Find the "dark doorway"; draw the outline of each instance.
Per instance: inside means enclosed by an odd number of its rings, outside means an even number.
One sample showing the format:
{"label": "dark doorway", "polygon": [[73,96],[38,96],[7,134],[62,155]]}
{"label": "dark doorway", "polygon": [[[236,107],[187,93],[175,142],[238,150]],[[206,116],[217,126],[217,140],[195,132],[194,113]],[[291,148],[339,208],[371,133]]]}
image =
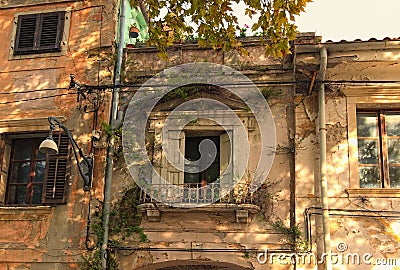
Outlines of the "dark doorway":
{"label": "dark doorway", "polygon": [[[195,172],[199,170],[199,166],[186,164],[185,165],[184,183],[191,184],[198,184],[205,180],[208,183],[215,182],[213,181],[217,180],[220,174],[220,136],[186,136],[185,141],[185,158],[190,161],[196,161],[200,159],[200,153],[199,148],[202,141],[207,139],[212,141],[215,145],[217,150],[216,157],[208,168],[200,172]],[[205,152],[205,157],[202,158],[203,163],[211,162],[211,155]]]}

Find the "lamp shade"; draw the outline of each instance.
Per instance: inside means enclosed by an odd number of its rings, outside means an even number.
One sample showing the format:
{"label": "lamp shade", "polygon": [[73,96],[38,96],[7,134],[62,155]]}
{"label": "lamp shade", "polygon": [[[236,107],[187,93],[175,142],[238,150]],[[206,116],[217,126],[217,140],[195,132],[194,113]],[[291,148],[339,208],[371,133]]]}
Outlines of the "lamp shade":
{"label": "lamp shade", "polygon": [[58,154],[58,149],[57,145],[51,136],[49,136],[41,143],[39,147],[39,151],[47,155],[54,155]]}

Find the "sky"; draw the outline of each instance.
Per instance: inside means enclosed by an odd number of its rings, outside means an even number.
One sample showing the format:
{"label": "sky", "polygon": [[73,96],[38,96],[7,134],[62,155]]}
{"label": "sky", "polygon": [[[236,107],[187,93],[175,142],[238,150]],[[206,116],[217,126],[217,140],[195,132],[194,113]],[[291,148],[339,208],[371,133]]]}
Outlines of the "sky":
{"label": "sky", "polygon": [[[372,38],[382,39],[386,37],[395,38],[400,37],[400,0],[313,0],[314,2],[309,3],[306,8],[306,12],[296,18],[296,23],[300,32],[316,32],[316,34],[322,36],[323,41],[331,40],[335,41],[360,39],[365,40]],[[245,24],[251,24],[251,21],[242,17],[239,22]]]}
{"label": "sky", "polygon": [[310,31],[315,32],[319,35],[322,35],[323,41],[329,40],[338,41],[343,39],[348,40],[360,39],[365,40],[372,38],[382,39],[386,37],[395,38],[400,37],[400,0],[314,0],[314,2],[308,4],[306,8],[306,13],[301,14],[296,20],[300,31],[305,32]]}

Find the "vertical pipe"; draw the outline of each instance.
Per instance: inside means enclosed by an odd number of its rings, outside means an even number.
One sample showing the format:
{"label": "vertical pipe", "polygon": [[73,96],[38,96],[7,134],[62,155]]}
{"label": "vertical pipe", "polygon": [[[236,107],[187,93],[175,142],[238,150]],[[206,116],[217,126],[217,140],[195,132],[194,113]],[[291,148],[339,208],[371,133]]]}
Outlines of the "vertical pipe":
{"label": "vertical pipe", "polygon": [[[296,93],[296,84],[293,84],[289,91],[290,101],[286,109],[287,128],[288,134],[289,154],[288,152],[289,157],[290,179],[289,189],[290,191],[290,227],[293,228],[296,224],[296,174],[295,167],[296,147],[295,143],[296,125],[295,101]],[[293,67],[292,80],[295,81],[296,77],[296,47],[294,47],[293,58]],[[296,263],[293,268],[296,269]],[[293,241],[295,237],[293,234]]]}
{"label": "vertical pipe", "polygon": [[[107,150],[106,167],[106,172],[104,192],[103,215],[103,240],[101,248],[101,266],[103,270],[107,270],[107,253],[108,245],[109,227],[109,223],[111,203],[111,193],[112,179],[113,167],[114,145],[114,140],[113,136],[110,137],[108,146]],[[114,82],[114,86],[112,98],[112,106],[110,118],[110,125],[114,130],[118,115],[119,97],[119,87],[121,80],[122,60],[123,56],[125,21],[125,0],[120,0],[120,4],[119,25],[118,31],[119,37],[117,45],[117,59],[115,71]]]}
{"label": "vertical pipe", "polygon": [[320,181],[321,189],[322,211],[323,232],[324,238],[324,249],[323,249],[325,256],[325,270],[331,270],[332,268],[330,257],[330,233],[329,210],[328,187],[327,181],[326,170],[326,133],[327,133],[325,117],[325,86],[324,82],[326,73],[327,65],[327,51],[325,47],[320,48],[320,78],[321,82],[318,94],[319,114],[319,134],[320,162]]}

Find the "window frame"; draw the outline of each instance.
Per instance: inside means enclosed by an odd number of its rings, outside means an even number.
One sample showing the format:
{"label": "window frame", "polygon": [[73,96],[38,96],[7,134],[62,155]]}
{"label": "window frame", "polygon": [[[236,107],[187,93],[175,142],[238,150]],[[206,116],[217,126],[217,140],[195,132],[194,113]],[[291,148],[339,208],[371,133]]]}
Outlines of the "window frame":
{"label": "window frame", "polygon": [[[161,177],[170,183],[175,184],[184,184],[184,176],[183,172],[170,165],[162,151],[163,139],[179,138],[179,142],[177,142],[182,155],[184,155],[185,132],[198,132],[200,131],[229,133],[230,138],[234,141],[238,133],[239,124],[231,124],[236,122],[231,117],[221,114],[216,121],[211,121],[204,117],[204,113],[200,113],[201,117],[195,124],[186,125],[183,130],[179,129],[176,130],[168,126],[164,126],[166,119],[169,116],[169,112],[152,112],[149,119],[148,134],[148,138],[151,145],[148,150],[149,152],[149,157],[155,169],[151,179],[151,183],[156,185],[161,184]],[[238,181],[241,179],[234,179],[235,172],[236,168],[239,168],[238,161],[232,153],[236,151],[232,148],[228,158],[231,165],[229,169],[224,171],[220,178],[222,184],[228,186],[234,181]],[[237,111],[240,118],[243,118],[242,122],[247,126],[249,119],[254,117],[252,114],[247,112]],[[179,155],[175,155],[175,164],[181,164],[183,169],[185,167]],[[163,133],[167,134],[171,134],[170,138],[163,138]],[[215,122],[225,123],[223,127]],[[237,152],[241,147],[235,147]],[[193,112],[192,115],[194,115],[198,112]],[[250,128],[250,123],[249,126],[249,130],[255,130]],[[211,115],[215,118],[215,114]],[[178,134],[171,135],[176,132]]]}
{"label": "window frame", "polygon": [[[372,113],[376,115],[376,127],[377,135],[372,137],[364,137],[357,135],[357,139],[360,140],[360,138],[364,140],[376,140],[378,148],[378,161],[377,166],[379,170],[380,174],[379,180],[380,182],[380,188],[392,188],[390,178],[389,172],[390,168],[389,162],[388,143],[388,137],[386,130],[386,115],[394,112],[396,113],[400,113],[400,110],[388,109],[357,109],[357,116],[360,114],[372,114]],[[358,162],[358,167],[370,167],[372,164],[361,164]],[[400,137],[399,135],[394,137]],[[359,150],[359,144],[358,147]]]}
{"label": "window frame", "polygon": [[[17,29],[16,32],[14,51],[14,55],[33,54],[37,54],[49,52],[61,52],[61,44],[63,32],[65,21],[65,11],[57,11],[55,12],[50,12],[31,14],[22,15],[18,15]],[[52,15],[57,17],[57,26],[55,29],[55,40],[54,44],[48,45],[42,45],[41,43],[43,35],[43,27],[45,23],[45,19]],[[22,30],[23,22],[28,19],[35,19],[35,26],[33,34],[34,34],[32,47],[19,47],[23,33]]]}
{"label": "window frame", "polygon": [[356,120],[357,110],[366,110],[370,109],[379,110],[400,110],[400,101],[398,98],[398,94],[400,90],[399,86],[387,86],[384,88],[378,85],[367,85],[369,86],[348,87],[341,90],[344,94],[346,98],[347,117],[348,139],[348,147],[349,183],[345,189],[349,197],[380,197],[387,198],[400,197],[400,188],[361,188],[359,184],[358,165],[358,152],[357,129],[357,122]]}
{"label": "window frame", "polygon": [[[8,173],[5,204],[10,205],[15,204],[9,202],[12,200],[10,193],[11,187],[16,186],[24,186],[25,193],[25,204],[31,205],[38,204],[33,202],[34,193],[35,189],[34,186],[40,183],[42,185],[42,190],[43,192],[44,179],[40,182],[36,182],[36,163],[39,161],[47,161],[47,158],[39,159],[39,150],[38,150],[42,137],[33,137],[31,138],[18,138],[12,139],[11,148],[11,153],[8,164]],[[29,162],[29,166],[26,183],[13,182],[14,170],[15,166],[22,163],[27,163],[25,162]],[[22,140],[30,142],[31,144],[29,159],[22,160],[15,157],[17,152],[16,145],[16,141],[22,141]],[[42,191],[40,194],[40,201],[42,201]],[[17,190],[15,196],[16,197],[19,193]],[[46,165],[45,168],[46,171]]]}
{"label": "window frame", "polygon": [[[12,185],[10,179],[12,175],[11,171],[13,167],[12,163],[13,143],[14,141],[20,139],[32,139],[36,138],[45,139],[48,135],[48,133],[39,132],[37,133],[1,133],[1,141],[0,164],[2,172],[2,177],[6,181],[1,184],[6,186],[3,189],[3,204],[7,206],[34,206],[60,204],[66,203],[66,198],[70,176],[70,167],[71,145],[67,136],[65,133],[57,132],[53,134],[53,136],[59,148],[59,155],[47,155],[43,182],[43,186],[40,203],[32,203],[32,202],[28,195],[26,202],[28,203],[18,204],[10,203],[9,193],[10,185]],[[38,151],[39,144],[37,146],[36,151]],[[9,148],[7,157],[7,147]],[[29,192],[29,187],[25,190]],[[8,172],[4,175],[5,170]],[[51,165],[53,169],[49,169]]]}
{"label": "window frame", "polygon": [[[31,58],[44,57],[53,57],[65,55],[67,52],[67,47],[69,35],[70,28],[71,8],[59,8],[57,9],[52,9],[36,11],[26,12],[21,12],[15,13],[13,26],[11,38],[11,44],[9,52],[9,60],[27,59]],[[63,19],[63,28],[59,35],[60,35],[59,50],[55,51],[49,51],[45,52],[37,51],[31,51],[24,53],[15,53],[15,49],[17,45],[17,33],[20,25],[19,21],[22,17],[20,16],[38,16],[41,14],[47,14],[54,13],[59,12],[64,14]]]}

